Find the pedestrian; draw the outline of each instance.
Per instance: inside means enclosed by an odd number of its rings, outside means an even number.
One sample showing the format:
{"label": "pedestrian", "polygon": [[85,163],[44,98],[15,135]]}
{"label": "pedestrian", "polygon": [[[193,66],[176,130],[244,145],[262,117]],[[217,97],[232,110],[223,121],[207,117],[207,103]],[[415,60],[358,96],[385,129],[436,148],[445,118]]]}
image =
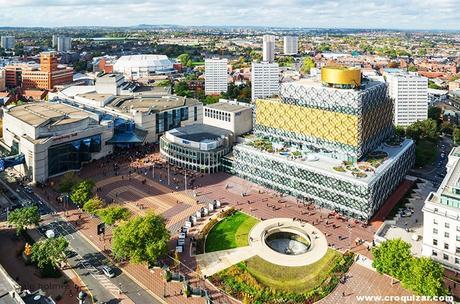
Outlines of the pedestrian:
{"label": "pedestrian", "polygon": [[345,292],[342,292],[342,297],[345,297]]}

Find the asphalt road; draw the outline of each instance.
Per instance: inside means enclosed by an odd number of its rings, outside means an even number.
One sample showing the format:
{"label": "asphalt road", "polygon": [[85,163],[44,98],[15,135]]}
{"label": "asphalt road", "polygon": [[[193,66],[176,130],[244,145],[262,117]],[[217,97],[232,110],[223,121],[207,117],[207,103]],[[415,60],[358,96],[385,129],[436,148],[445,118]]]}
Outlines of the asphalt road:
{"label": "asphalt road", "polygon": [[[9,184],[2,180],[0,181],[6,189],[11,189],[12,194],[18,198],[17,202],[33,202],[39,207],[39,211],[45,222],[38,228],[39,232],[43,234],[49,229],[54,231],[56,236],[63,235],[69,242],[69,246],[74,253],[69,256],[68,261],[70,265],[77,273],[90,290],[97,303],[108,303],[112,304],[119,303],[117,296],[121,290],[125,294],[136,304],[160,304],[160,302],[121,271],[120,269],[114,268],[116,276],[110,279],[104,275],[100,269],[101,266],[106,264],[106,257],[94,247],[70,224],[62,217],[56,214],[52,208],[33,193],[28,193],[23,187]],[[0,213],[0,217],[7,217],[4,211]]]}
{"label": "asphalt road", "polygon": [[448,160],[448,156],[453,147],[453,143],[451,139],[447,137],[441,137],[438,143],[438,150],[435,161],[433,166],[426,166],[421,169],[414,169],[410,171],[411,175],[422,178],[431,182],[432,182],[435,188],[439,187],[447,172],[446,167]]}

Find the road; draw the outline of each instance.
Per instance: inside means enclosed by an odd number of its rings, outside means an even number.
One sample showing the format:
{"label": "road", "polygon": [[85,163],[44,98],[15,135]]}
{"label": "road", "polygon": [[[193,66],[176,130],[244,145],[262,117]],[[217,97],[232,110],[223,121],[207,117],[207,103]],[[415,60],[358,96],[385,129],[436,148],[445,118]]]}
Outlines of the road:
{"label": "road", "polygon": [[62,235],[68,240],[70,248],[75,254],[70,256],[68,259],[69,264],[76,272],[91,291],[98,303],[120,303],[118,296],[121,292],[130,298],[135,304],[160,304],[160,302],[120,270],[114,267],[116,276],[109,279],[100,271],[100,266],[106,264],[106,257],[100,252],[90,243],[70,224],[60,215],[56,213],[48,203],[43,201],[33,193],[29,193],[22,187],[10,184],[0,179],[0,183],[17,197],[20,202],[34,202],[39,208],[40,215],[42,216],[43,222],[37,230],[44,235],[46,230],[51,229],[54,231],[56,236]]}
{"label": "road", "polygon": [[448,156],[453,147],[452,140],[447,137],[441,137],[438,143],[438,149],[434,166],[426,166],[421,169],[414,169],[410,171],[411,175],[422,178],[431,182],[432,182],[435,188],[438,188],[440,185],[447,172],[446,169],[446,165],[448,161]]}

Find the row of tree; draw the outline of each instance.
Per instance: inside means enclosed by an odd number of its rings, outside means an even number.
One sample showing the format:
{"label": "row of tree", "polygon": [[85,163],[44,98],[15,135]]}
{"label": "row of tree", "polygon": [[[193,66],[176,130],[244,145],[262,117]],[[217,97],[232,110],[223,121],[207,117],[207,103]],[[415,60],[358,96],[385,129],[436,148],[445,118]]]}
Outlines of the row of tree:
{"label": "row of tree", "polygon": [[409,289],[419,295],[430,296],[443,296],[448,293],[443,283],[443,268],[439,263],[427,257],[413,257],[410,250],[411,245],[400,239],[386,240],[379,246],[373,248],[372,253],[374,258],[373,262],[373,266],[378,272],[387,274],[395,278],[400,281],[404,287]]}

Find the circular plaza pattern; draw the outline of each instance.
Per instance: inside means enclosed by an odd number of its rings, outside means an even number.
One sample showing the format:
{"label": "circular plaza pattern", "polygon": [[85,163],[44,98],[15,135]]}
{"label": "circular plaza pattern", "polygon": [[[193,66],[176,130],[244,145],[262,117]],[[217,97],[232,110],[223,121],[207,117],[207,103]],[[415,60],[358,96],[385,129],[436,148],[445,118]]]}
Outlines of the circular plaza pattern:
{"label": "circular plaza pattern", "polygon": [[269,262],[277,265],[294,267],[312,264],[320,260],[326,253],[328,249],[328,244],[326,238],[322,232],[310,224],[301,222],[288,218],[276,218],[263,221],[255,225],[249,233],[249,245],[255,254]]}

